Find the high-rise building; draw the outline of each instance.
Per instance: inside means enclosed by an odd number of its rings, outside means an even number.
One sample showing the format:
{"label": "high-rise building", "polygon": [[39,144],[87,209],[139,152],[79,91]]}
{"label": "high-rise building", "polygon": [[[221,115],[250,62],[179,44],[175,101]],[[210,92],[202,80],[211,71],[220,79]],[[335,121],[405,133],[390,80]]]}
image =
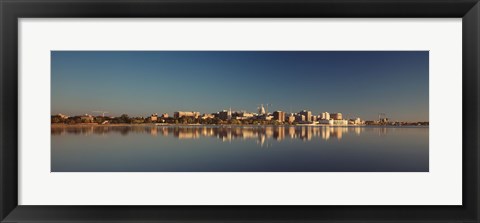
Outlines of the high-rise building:
{"label": "high-rise building", "polygon": [[305,120],[303,121],[310,122],[312,121],[312,115],[311,111],[304,110],[302,111],[298,114],[305,116]]}
{"label": "high-rise building", "polygon": [[297,114],[295,118],[295,121],[299,122],[303,122],[307,119],[305,119],[305,115]]}
{"label": "high-rise building", "polygon": [[343,113],[334,113],[329,116],[334,120],[342,120],[343,119],[342,114]]}
{"label": "high-rise building", "polygon": [[329,120],[330,118],[330,114],[327,112],[323,112],[321,115],[321,119],[324,120]]}
{"label": "high-rise building", "polygon": [[285,122],[285,112],[281,111],[275,111],[273,114],[274,120],[276,120],[280,122]]}
{"label": "high-rise building", "polygon": [[232,116],[232,112],[230,108],[229,110],[224,110],[219,112],[219,118],[222,120],[231,120]]}

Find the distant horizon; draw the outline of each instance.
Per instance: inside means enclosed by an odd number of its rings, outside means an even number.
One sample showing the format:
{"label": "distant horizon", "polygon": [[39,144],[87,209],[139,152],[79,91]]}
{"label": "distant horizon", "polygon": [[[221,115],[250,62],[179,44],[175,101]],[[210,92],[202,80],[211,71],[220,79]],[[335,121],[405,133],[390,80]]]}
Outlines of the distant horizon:
{"label": "distant horizon", "polygon": [[[127,115],[130,117],[141,117],[145,118],[149,117],[154,114],[156,114],[159,116],[166,113],[172,118],[175,112],[199,112],[200,115],[207,114],[215,114],[220,112],[224,110],[213,112],[206,112],[191,110],[179,110],[172,113],[162,112],[156,112],[148,113],[144,115],[133,115],[126,113],[119,113],[112,116],[110,112],[106,113],[104,117],[119,117],[122,115]],[[344,117],[345,120],[350,119],[360,118],[366,121],[374,121],[379,119],[371,119],[371,120],[360,117],[354,116],[356,117],[346,117],[345,114],[347,113],[339,112],[332,112],[324,111],[316,113],[316,111],[311,111],[313,116],[321,116],[321,113],[326,112],[330,114],[341,113]],[[60,115],[66,115],[70,117],[86,115],[90,115],[95,117],[99,117],[103,116],[102,113],[97,113],[91,112],[89,113],[77,113],[73,114],[61,113],[57,113],[51,114],[51,116]],[[280,110],[274,110],[272,111],[268,111],[269,115],[276,111],[285,112],[286,115],[292,114],[297,114],[303,110],[291,112]],[[412,122],[429,122],[429,120],[414,120],[416,121],[408,120],[393,120],[391,121]],[[258,114],[258,111],[240,110],[233,110],[232,108],[232,113],[237,112],[241,112],[245,111],[246,112]],[[380,114],[377,114],[377,118],[378,116]],[[229,109],[224,109],[227,110]],[[309,111],[311,110],[306,110]]]}
{"label": "distant horizon", "polygon": [[269,113],[279,110],[288,113],[296,113],[303,110],[310,110],[314,116],[323,112],[342,113],[344,117],[349,119],[358,117],[364,120],[378,120],[378,113],[385,113],[390,120],[413,122],[429,122],[429,51],[423,51],[51,51],[51,114],[55,115],[59,113],[71,116],[87,114],[97,116],[103,115],[92,111],[108,111],[107,117],[126,114],[132,117],[147,117],[153,113],[173,115],[174,111],[196,111],[209,114],[229,109],[257,113],[257,106],[269,104]]}

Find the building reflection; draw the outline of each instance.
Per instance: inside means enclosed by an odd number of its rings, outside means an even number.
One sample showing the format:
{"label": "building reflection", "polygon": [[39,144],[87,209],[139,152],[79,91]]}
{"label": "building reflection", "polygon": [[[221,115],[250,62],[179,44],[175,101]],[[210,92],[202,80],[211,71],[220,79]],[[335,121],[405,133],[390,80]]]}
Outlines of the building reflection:
{"label": "building reflection", "polygon": [[210,137],[217,138],[224,142],[229,142],[233,140],[256,140],[258,144],[263,145],[271,140],[273,141],[296,140],[309,141],[318,139],[327,140],[335,139],[340,140],[349,135],[356,136],[360,135],[365,131],[375,131],[379,136],[388,135],[388,128],[343,127],[319,126],[147,126],[143,125],[135,126],[104,126],[100,125],[84,126],[70,126],[52,126],[51,133],[54,136],[61,136],[70,134],[81,135],[90,135],[94,134],[101,135],[116,133],[125,136],[129,134],[149,134],[154,137],[174,137],[180,139],[198,139],[202,137]]}

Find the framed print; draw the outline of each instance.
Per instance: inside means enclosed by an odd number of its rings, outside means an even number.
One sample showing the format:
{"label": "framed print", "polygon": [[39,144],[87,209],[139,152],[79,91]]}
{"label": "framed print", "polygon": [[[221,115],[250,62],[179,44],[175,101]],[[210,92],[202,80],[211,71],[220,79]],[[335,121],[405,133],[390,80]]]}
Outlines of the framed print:
{"label": "framed print", "polygon": [[479,6],[477,0],[457,1],[315,1],[145,1],[6,1],[1,1],[1,138],[1,193],[0,214],[2,222],[112,222],[248,221],[383,222],[479,222],[478,165]]}

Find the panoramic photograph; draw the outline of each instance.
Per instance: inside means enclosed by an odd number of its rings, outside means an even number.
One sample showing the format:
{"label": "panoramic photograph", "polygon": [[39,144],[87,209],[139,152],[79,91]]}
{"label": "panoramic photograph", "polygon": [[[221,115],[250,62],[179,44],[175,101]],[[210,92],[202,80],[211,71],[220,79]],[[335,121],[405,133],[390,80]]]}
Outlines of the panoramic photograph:
{"label": "panoramic photograph", "polygon": [[51,172],[429,172],[429,51],[51,51]]}

